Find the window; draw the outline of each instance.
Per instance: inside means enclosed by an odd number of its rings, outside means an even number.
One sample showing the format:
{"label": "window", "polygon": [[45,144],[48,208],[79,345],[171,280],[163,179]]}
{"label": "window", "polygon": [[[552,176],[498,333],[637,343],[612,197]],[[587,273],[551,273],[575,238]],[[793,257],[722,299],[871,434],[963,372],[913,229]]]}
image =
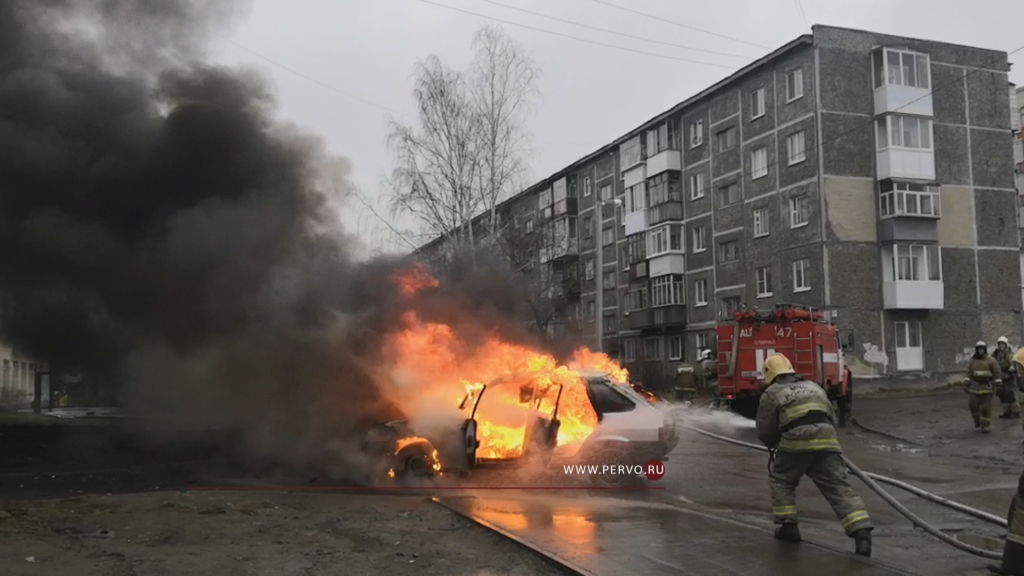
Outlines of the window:
{"label": "window", "polygon": [[756,269],[756,280],[757,296],[758,298],[769,297],[773,295],[771,272],[770,268],[766,267]]}
{"label": "window", "polygon": [[703,120],[697,120],[690,125],[690,147],[691,149],[699,147],[703,142],[704,128],[704,124]]}
{"label": "window", "polygon": [[631,339],[623,341],[623,354],[625,362],[635,362],[636,358],[635,341]]}
{"label": "window", "polygon": [[724,316],[731,317],[734,312],[740,309],[741,305],[740,297],[729,297],[721,299],[721,312]]}
{"label": "window", "polygon": [[585,276],[587,280],[591,280],[595,278],[595,263],[593,259],[588,259],[585,265]]}
{"label": "window", "polygon": [[934,245],[920,245],[898,244],[885,249],[891,260],[891,269],[886,274],[886,280],[911,281],[942,281],[941,254],[941,247]]}
{"label": "window", "polygon": [[552,205],[552,193],[551,189],[546,189],[540,193],[538,197],[539,201],[539,210],[542,210]]}
{"label": "window", "polygon": [[790,199],[790,218],[791,228],[796,228],[806,226],[809,222],[809,206],[807,194],[801,194]]}
{"label": "window", "polygon": [[795,293],[809,291],[810,289],[809,280],[807,276],[809,272],[810,264],[809,259],[802,259],[794,261],[792,264],[793,280],[793,292]]}
{"label": "window", "polygon": [[706,279],[697,279],[694,284],[694,306],[697,307],[705,306],[708,304],[707,297],[707,283]]}
{"label": "window", "polygon": [[583,231],[583,238],[589,238],[593,237],[594,233],[594,224],[593,217],[589,216],[585,216],[582,221]]}
{"label": "window", "polygon": [[930,89],[930,78],[929,59],[927,55],[906,51],[890,49],[876,51],[872,56],[874,83],[876,89],[884,84],[926,89]]}
{"label": "window", "polygon": [[588,176],[584,178],[583,195],[585,197],[590,197],[592,193],[592,183],[591,178]]}
{"label": "window", "polygon": [[738,203],[742,199],[739,184],[734,182],[718,189],[716,196],[718,208],[723,208]]}
{"label": "window", "polygon": [[647,156],[653,156],[667,150],[678,150],[680,141],[678,120],[673,119],[665,122],[655,129],[647,131]]}
{"label": "window", "polygon": [[612,200],[612,185],[603,185],[600,190],[600,197],[601,201],[608,201]]}
{"label": "window", "polygon": [[690,196],[692,200],[703,198],[705,194],[704,183],[704,175],[701,171],[690,175]]}
{"label": "window", "polygon": [[642,232],[628,237],[629,263],[635,263],[640,262],[646,259],[646,233]]}
{"label": "window", "polygon": [[737,135],[737,131],[735,127],[731,127],[717,133],[716,138],[718,142],[718,146],[720,153],[730,149],[736,145]]}
{"label": "window", "polygon": [[751,152],[751,179],[758,179],[768,175],[768,160],[767,149],[766,147],[762,147]]}
{"label": "window", "polygon": [[897,370],[901,371],[916,370],[923,370],[924,366],[921,323],[917,321],[895,322],[894,327],[896,343],[896,350]]}
{"label": "window", "polygon": [[626,304],[626,309],[627,313],[642,310],[648,308],[648,288],[646,283],[632,285],[627,295]]}
{"label": "window", "polygon": [[635,409],[636,405],[634,402],[615,390],[614,386],[604,382],[599,381],[586,384],[588,395],[591,399],[594,409],[599,416],[608,413],[620,413],[629,412]]}
{"label": "window", "polygon": [[683,276],[678,274],[673,274],[656,277],[651,279],[651,306],[654,307],[685,304],[685,295],[683,289]]}
{"label": "window", "polygon": [[681,360],[683,356],[683,339],[681,335],[670,336],[668,340],[667,350],[668,360]]}
{"label": "window", "polygon": [[889,147],[926,150],[932,150],[932,127],[930,119],[901,115],[889,115],[876,120],[876,143],[879,151]]}
{"label": "window", "polygon": [[670,202],[681,202],[682,198],[682,192],[681,177],[679,172],[671,171],[664,172],[650,179],[649,192],[649,203],[651,207]]}
{"label": "window", "polygon": [[708,340],[708,333],[696,333],[695,336],[695,346],[698,351],[706,349],[709,347]]}
{"label": "window", "polygon": [[941,209],[940,194],[937,187],[913,183],[885,181],[880,184],[880,217],[909,216],[936,217],[941,216]]}
{"label": "window", "polygon": [[587,320],[591,322],[595,321],[596,317],[596,303],[593,301],[588,301],[587,303],[586,312],[587,316]]}
{"label": "window", "polygon": [[534,221],[531,216],[530,218],[526,220],[525,227],[528,234],[533,232],[534,230]]}
{"label": "window", "polygon": [[754,238],[769,236],[770,230],[767,208],[760,208],[753,211],[753,217]]}
{"label": "window", "polygon": [[644,339],[644,361],[658,361],[662,360],[662,339],[659,337],[653,337]]}
{"label": "window", "polygon": [[682,224],[670,224],[647,231],[647,256],[652,257],[669,252],[679,252],[683,251],[682,242]]}
{"label": "window", "polygon": [[765,115],[765,89],[762,87],[750,93],[750,115],[752,120]]}
{"label": "window", "polygon": [[621,145],[620,150],[620,170],[626,170],[644,160],[643,147],[643,139],[638,135]]}
{"label": "window", "polygon": [[602,287],[605,289],[611,289],[617,287],[617,279],[615,271],[604,272],[602,279]]}
{"label": "window", "polygon": [[603,317],[603,331],[605,334],[614,333],[618,331],[617,324],[617,316],[613,313],[611,314],[605,314]]}
{"label": "window", "polygon": [[625,213],[632,213],[641,211],[647,209],[647,197],[646,182],[641,182],[625,190]]}
{"label": "window", "polygon": [[691,253],[698,253],[706,251],[706,228],[702,224],[701,226],[697,226],[692,229],[692,234]]}
{"label": "window", "polygon": [[803,96],[803,77],[801,68],[797,68],[789,72],[786,76],[786,83],[787,103],[798,99]]}
{"label": "window", "polygon": [[737,261],[739,257],[738,247],[739,243],[737,239],[719,244],[719,263],[727,263]]}
{"label": "window", "polygon": [[797,164],[806,160],[805,139],[805,132],[801,131],[787,137],[787,158],[788,165],[792,165]]}

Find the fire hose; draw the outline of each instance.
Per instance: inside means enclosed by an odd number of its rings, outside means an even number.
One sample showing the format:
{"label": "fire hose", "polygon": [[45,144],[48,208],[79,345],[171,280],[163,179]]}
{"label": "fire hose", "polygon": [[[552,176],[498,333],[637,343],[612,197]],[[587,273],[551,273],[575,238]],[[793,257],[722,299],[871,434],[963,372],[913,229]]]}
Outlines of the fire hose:
{"label": "fire hose", "polygon": [[[849,470],[898,512],[910,521],[916,527],[922,528],[926,532],[941,541],[965,552],[988,559],[1001,560],[1002,554],[971,545],[950,536],[926,522],[903,505],[894,497],[883,489],[876,481],[896,486],[932,502],[970,515],[1005,528],[1009,526],[1006,520],[997,516],[933,494],[899,480],[864,471],[852,463],[843,453],[842,458]],[[683,425],[683,427],[710,438],[745,447],[771,453],[767,447],[717,434],[688,425]]]}

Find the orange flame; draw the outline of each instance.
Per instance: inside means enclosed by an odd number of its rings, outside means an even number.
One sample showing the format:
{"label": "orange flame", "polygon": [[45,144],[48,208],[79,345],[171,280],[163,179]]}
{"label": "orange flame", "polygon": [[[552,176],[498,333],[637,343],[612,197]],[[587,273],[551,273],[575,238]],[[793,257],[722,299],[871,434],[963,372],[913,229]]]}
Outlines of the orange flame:
{"label": "orange flame", "polygon": [[439,286],[439,282],[428,273],[422,263],[417,263],[414,267],[404,273],[398,273],[391,276],[391,280],[397,284],[404,295],[409,296],[414,295],[422,290],[435,288]]}
{"label": "orange flame", "polygon": [[606,372],[616,381],[628,382],[628,373],[606,355],[592,352],[584,348],[577,350],[571,366],[560,366],[553,356],[525,346],[505,342],[496,337],[473,343],[462,341],[448,325],[422,321],[412,310],[403,315],[403,329],[392,335],[386,344],[386,360],[398,389],[395,396],[413,419],[440,405],[459,406],[467,396],[460,418],[468,418],[475,404],[480,445],[476,456],[481,459],[507,459],[522,456],[528,445],[527,434],[532,434],[539,419],[550,419],[557,407],[557,417],[561,422],[556,441],[557,447],[578,445],[590,436],[597,424],[597,415],[590,403],[582,372]]}

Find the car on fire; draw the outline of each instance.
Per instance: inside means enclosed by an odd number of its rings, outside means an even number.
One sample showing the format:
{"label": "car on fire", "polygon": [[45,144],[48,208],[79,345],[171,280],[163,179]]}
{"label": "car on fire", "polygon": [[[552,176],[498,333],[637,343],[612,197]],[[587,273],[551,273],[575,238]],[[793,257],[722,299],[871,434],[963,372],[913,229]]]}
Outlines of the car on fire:
{"label": "car on fire", "polygon": [[[564,395],[578,390],[567,391],[565,385],[543,380],[529,374],[506,377],[468,391],[459,406],[464,416],[461,427],[430,438],[418,435],[407,420],[393,421],[376,427],[368,433],[363,444],[363,450],[383,458],[382,473],[397,479],[412,477],[426,478],[452,473],[464,476],[477,467],[510,465],[514,466],[538,460],[544,464],[560,463],[637,466],[654,459],[665,459],[679,442],[678,430],[671,407],[646,390],[627,383],[617,383],[607,372],[581,372],[580,376],[587,401],[596,416],[596,423],[585,437],[564,438],[568,442],[560,442],[564,419],[573,417],[564,411]],[[481,429],[488,433],[493,427],[489,420],[481,417],[481,399],[495,395],[516,396],[522,410],[522,439],[515,450],[497,452],[481,444]],[[591,482],[600,485],[617,485],[635,480],[630,476],[591,474]]]}

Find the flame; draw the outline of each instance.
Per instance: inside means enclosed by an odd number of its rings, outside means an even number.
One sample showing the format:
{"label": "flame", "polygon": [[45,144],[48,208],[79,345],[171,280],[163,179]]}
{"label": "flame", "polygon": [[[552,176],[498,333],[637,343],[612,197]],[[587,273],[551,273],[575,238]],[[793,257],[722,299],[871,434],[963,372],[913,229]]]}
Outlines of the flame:
{"label": "flame", "polygon": [[392,281],[396,283],[404,295],[409,296],[414,295],[422,290],[435,288],[439,286],[439,282],[429,274],[421,263],[418,263],[405,273],[395,274],[391,277]]}
{"label": "flame", "polygon": [[[464,342],[449,325],[424,321],[412,310],[402,314],[402,326],[387,339],[383,364],[390,370],[395,396],[413,421],[441,405],[461,409],[460,419],[468,418],[476,406],[477,435],[480,445],[476,454],[479,459],[507,459],[521,457],[529,444],[526,433],[542,432],[537,423],[550,420],[556,409],[560,425],[555,443],[556,447],[579,445],[590,436],[597,424],[597,415],[590,402],[582,372],[604,372],[615,382],[628,383],[628,372],[606,355],[583,348],[576,351],[570,365],[561,365],[550,354],[491,336],[482,341]],[[438,284],[421,267],[417,272],[395,277],[404,292]]]}

